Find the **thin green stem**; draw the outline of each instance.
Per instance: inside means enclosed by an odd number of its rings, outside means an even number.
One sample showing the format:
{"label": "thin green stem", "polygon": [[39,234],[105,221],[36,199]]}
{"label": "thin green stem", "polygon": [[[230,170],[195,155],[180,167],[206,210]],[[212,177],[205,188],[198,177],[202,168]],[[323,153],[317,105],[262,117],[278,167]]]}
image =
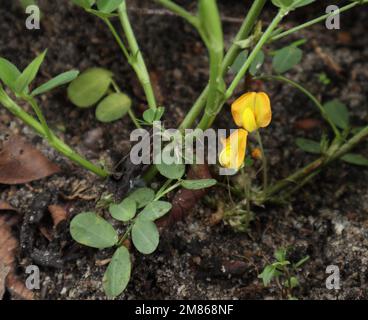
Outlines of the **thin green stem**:
{"label": "thin green stem", "polygon": [[199,19],[188,11],[183,8],[172,1],[168,0],[156,0],[159,4],[183,18],[196,28],[199,28]]}
{"label": "thin green stem", "polygon": [[125,232],[118,242],[117,245],[118,247],[122,246],[124,241],[127,239],[128,239],[128,237],[134,225],[134,222],[130,222],[132,223],[130,224]]}
{"label": "thin green stem", "polygon": [[[168,187],[171,183],[173,181],[172,179],[168,179],[165,183],[160,189],[157,193],[156,196],[153,201],[157,201],[167,194],[175,189],[181,185],[180,181],[170,187]],[[133,227],[135,222],[139,217],[139,215],[137,215],[130,223],[130,224],[125,232],[118,242],[118,246],[121,246],[123,243],[128,237]]]}
{"label": "thin green stem", "polygon": [[299,182],[290,190],[284,193],[282,193],[282,199],[286,200],[301,189],[312,180],[320,173],[320,170],[316,170],[316,171],[307,176]]}
{"label": "thin green stem", "polygon": [[127,1],[123,0],[121,4],[118,9],[120,21],[126,37],[130,50],[131,54],[129,60],[135,71],[141,83],[146,96],[149,107],[153,109],[157,108],[156,100],[148,71],[141,52],[127,14],[126,2]]}
{"label": "thin green stem", "polygon": [[[242,49],[236,42],[247,38],[251,32],[257,19],[259,16],[267,0],[255,0],[252,5],[238,32],[233,41],[222,62],[221,71],[221,76],[224,77],[228,71],[230,66],[232,65]],[[190,110],[184,119],[179,128],[182,129],[190,128],[195,121],[196,120],[206,104],[208,92],[209,92],[209,85],[207,85]]]}
{"label": "thin green stem", "polygon": [[42,125],[30,115],[25,111],[14,101],[8,96],[4,90],[0,86],[0,103],[10,112],[20,119],[26,124],[36,131],[40,135],[46,139],[52,147],[74,162],[88,170],[102,177],[109,177],[109,172],[104,169],[99,167],[95,165],[78,154],[67,145],[53,133],[49,130],[49,137],[45,129],[43,125]]}
{"label": "thin green stem", "polygon": [[28,125],[33,129],[39,134],[43,136],[46,136],[43,126],[35,119],[29,114],[25,111],[8,96],[4,89],[3,89],[0,84],[0,101],[3,106],[9,111]]}
{"label": "thin green stem", "polygon": [[222,69],[222,76],[225,76],[229,69],[233,64],[235,60],[243,49],[237,44],[238,41],[246,39],[250,34],[258,18],[261,13],[264,6],[267,0],[255,0],[252,5],[237,34],[234,39],[232,44],[226,54],[223,60]]}
{"label": "thin green stem", "polygon": [[295,27],[291,29],[276,35],[269,39],[269,42],[272,42],[278,40],[287,36],[291,34],[299,31],[303,29],[311,26],[325,20],[330,17],[332,17],[339,14],[349,10],[354,7],[360,4],[359,1],[355,1],[341,8],[336,12],[334,11],[330,13],[326,14]]}
{"label": "thin green stem", "polygon": [[50,142],[53,140],[53,136],[50,129],[49,128],[46,120],[43,114],[41,109],[34,98],[29,96],[28,96],[24,98],[32,107],[44,130],[46,137]]}
{"label": "thin green stem", "polygon": [[217,108],[217,112],[211,115],[205,113],[200,122],[197,128],[204,130],[210,127],[226,101],[231,97],[235,90],[238,85],[245,75],[251,64],[259,52],[267,41],[271,35],[273,31],[281,21],[286,14],[283,9],[280,9],[275,17],[258,42],[235,77],[225,93],[223,100],[219,102],[219,106]]}
{"label": "thin green stem", "polygon": [[264,149],[261,135],[259,131],[260,130],[256,130],[256,137],[259,147],[261,151],[262,158],[262,162],[263,180],[263,189],[265,192],[268,186],[268,167],[267,160]]}
{"label": "thin green stem", "polygon": [[108,27],[110,31],[114,37],[119,46],[128,62],[130,63],[130,54],[128,50],[124,44],[117,31],[108,18],[103,18],[105,19],[102,19]]}
{"label": "thin green stem", "polygon": [[[128,113],[132,121],[136,127],[137,128],[139,129],[142,128],[138,121],[138,120],[135,115],[132,109],[133,108],[129,108]],[[121,91],[115,80],[112,80],[112,85],[117,93],[121,93]]]}
{"label": "thin green stem", "polygon": [[170,192],[174,190],[180,186],[181,184],[181,182],[179,181],[173,185],[165,190],[166,191],[161,192],[161,194],[157,196],[156,196],[155,200],[158,200]]}
{"label": "thin green stem", "polygon": [[233,80],[226,92],[225,97],[225,101],[232,96],[236,88],[245,75],[254,59],[260,51],[271,35],[274,30],[282,20],[286,14],[281,8],[275,17],[262,36],[252,51],[239,71]]}
{"label": "thin green stem", "polygon": [[251,202],[250,204],[251,198],[251,185],[250,176],[246,173],[244,168],[242,168],[242,175],[244,182],[244,186],[245,190],[244,191],[246,198],[246,206],[247,212],[250,216],[251,212]]}
{"label": "thin green stem", "polygon": [[288,84],[292,86],[300,91],[310,99],[319,110],[324,119],[328,122],[336,137],[340,137],[341,135],[340,131],[338,130],[336,126],[331,120],[328,116],[323,106],[315,96],[309,91],[305,88],[299,84],[283,76],[279,75],[277,76],[265,76],[257,77],[257,79],[268,80],[274,80],[283,82]]}
{"label": "thin green stem", "polygon": [[172,179],[168,179],[162,186],[156,194],[156,196],[154,200],[155,201],[157,201],[161,196],[161,195],[172,182],[173,181]]}
{"label": "thin green stem", "polygon": [[[232,65],[242,49],[236,43],[237,41],[242,40],[247,38],[251,32],[253,28],[255,23],[259,16],[267,0],[255,0],[252,5],[237,34],[234,39],[222,62],[221,73],[222,78],[226,74],[230,66]],[[178,129],[186,129],[191,127],[198,117],[206,104],[208,94],[209,90],[209,85],[207,85],[190,110],[187,114]],[[144,181],[150,181],[154,178],[157,173],[157,170],[155,166],[151,166],[144,176]]]}
{"label": "thin green stem", "polygon": [[268,188],[266,194],[265,201],[274,196],[278,193],[286,188],[291,184],[296,184],[300,181],[311,175],[314,175],[315,172],[319,172],[323,167],[340,158],[346,154],[363,140],[368,138],[368,126],[360,131],[351,138],[348,141],[337,148],[333,145],[330,147],[335,151],[332,153],[328,152],[323,156],[314,161],[306,166],[298,170],[286,178],[277,182],[273,185]]}
{"label": "thin green stem", "polygon": [[130,109],[129,107],[128,113],[132,121],[136,127],[137,128],[139,129],[143,127],[140,125],[134,112],[131,107]]}

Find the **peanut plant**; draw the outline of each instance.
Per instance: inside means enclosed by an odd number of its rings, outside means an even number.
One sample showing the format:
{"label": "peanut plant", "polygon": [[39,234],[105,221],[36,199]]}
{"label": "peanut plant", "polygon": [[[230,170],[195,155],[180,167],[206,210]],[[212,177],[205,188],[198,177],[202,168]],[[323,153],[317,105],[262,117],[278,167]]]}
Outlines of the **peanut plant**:
{"label": "peanut plant", "polygon": [[[209,58],[209,80],[203,91],[177,127],[184,134],[184,129],[193,128],[205,130],[211,127],[227,102],[233,97],[236,90],[246,76],[263,81],[279,81],[306,95],[332,130],[318,142],[300,138],[295,143],[305,151],[318,154],[318,158],[310,164],[287,177],[278,181],[270,180],[267,157],[262,140],[262,133],[272,122],[272,100],[266,92],[246,92],[232,103],[231,111],[237,130],[225,139],[218,159],[220,166],[242,174],[241,185],[219,183],[239,199],[239,208],[243,214],[251,215],[253,205],[261,206],[269,202],[283,202],[320,172],[325,166],[338,159],[357,165],[368,166],[368,158],[350,151],[368,136],[368,126],[356,128],[351,124],[347,107],[337,100],[321,102],[305,87],[286,77],[286,73],[302,60],[303,52],[301,48],[305,40],[297,41],[277,50],[270,55],[264,49],[271,45],[276,47],[279,40],[324,20],[337,13],[325,14],[287,30],[280,26],[289,13],[312,4],[315,0],[271,0],[278,11],[265,29],[260,18],[268,0],[254,0],[229,48],[225,45],[220,14],[216,0],[199,0],[196,12],[192,13],[170,0],[154,0],[157,4],[182,18],[197,31],[207,50]],[[99,121],[106,122],[117,121],[127,114],[137,128],[144,126],[154,127],[155,122],[165,116],[165,108],[157,104],[155,94],[145,62],[128,15],[128,0],[71,0],[76,6],[101,20],[113,36],[122,52],[122,56],[134,71],[144,92],[147,103],[147,109],[140,120],[134,113],[131,100],[118,86],[111,71],[100,68],[90,69],[79,75],[78,71],[69,71],[54,78],[31,92],[30,87],[43,61],[46,51],[40,55],[22,72],[6,59],[0,58],[0,102],[6,109],[32,128],[54,148],[75,163],[103,178],[109,177],[113,172],[113,168],[104,168],[92,163],[75,152],[50,129],[37,101],[37,96],[45,93],[60,85],[69,84],[68,97],[78,108],[89,108],[97,104],[96,116]],[[159,233],[154,221],[170,212],[171,204],[163,199],[168,193],[180,187],[191,189],[203,189],[217,184],[215,179],[191,180],[185,178],[186,166],[181,161],[169,164],[153,165],[145,172],[144,178],[147,184],[159,173],[167,179],[157,191],[147,187],[135,189],[123,199],[109,203],[108,209],[113,219],[122,223],[123,233],[119,234],[110,223],[95,212],[82,212],[72,220],[70,229],[72,237],[81,244],[99,249],[114,247],[115,252],[104,276],[104,290],[109,297],[115,297],[122,293],[128,284],[131,273],[131,264],[129,251],[125,245],[126,239],[131,239],[136,249],[143,254],[149,254],[155,251],[159,242]],[[250,174],[253,163],[247,155],[247,141],[249,136],[254,136],[259,146],[253,155],[262,160],[262,184],[258,183]],[[350,1],[340,9],[340,13],[368,4],[364,1]],[[262,73],[262,66],[267,59],[272,59],[273,74]],[[28,113],[20,107],[17,101],[24,101],[32,107],[34,115]],[[120,21],[121,31],[115,27],[114,19]],[[233,76],[230,82],[224,81],[231,71]],[[164,146],[162,153],[168,151]]]}
{"label": "peanut plant", "polygon": [[276,261],[273,262],[266,265],[262,272],[258,277],[258,278],[262,279],[263,284],[266,288],[274,280],[277,286],[280,291],[282,298],[287,298],[291,300],[295,300],[296,299],[292,291],[300,285],[297,273],[302,266],[309,260],[309,256],[306,256],[296,262],[293,262],[288,259],[288,248],[281,247],[276,250],[274,254]]}

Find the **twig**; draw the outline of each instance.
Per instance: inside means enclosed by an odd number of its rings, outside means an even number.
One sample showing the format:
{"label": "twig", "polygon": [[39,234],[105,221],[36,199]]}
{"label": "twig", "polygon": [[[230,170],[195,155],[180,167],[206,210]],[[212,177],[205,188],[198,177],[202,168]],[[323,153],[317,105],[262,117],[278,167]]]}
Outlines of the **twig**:
{"label": "twig", "polygon": [[[175,17],[178,16],[178,15],[168,10],[161,9],[157,9],[141,8],[133,7],[128,10],[139,15],[143,15],[154,16],[154,15],[159,16],[171,16]],[[242,18],[233,17],[225,16],[221,16],[221,20],[224,22],[236,24],[240,24],[242,23],[244,19]]]}

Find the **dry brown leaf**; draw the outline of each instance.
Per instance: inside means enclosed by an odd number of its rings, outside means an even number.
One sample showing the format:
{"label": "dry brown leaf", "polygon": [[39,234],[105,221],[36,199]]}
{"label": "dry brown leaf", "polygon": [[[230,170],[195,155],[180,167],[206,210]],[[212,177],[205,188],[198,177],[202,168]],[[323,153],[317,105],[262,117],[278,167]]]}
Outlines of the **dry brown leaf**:
{"label": "dry brown leaf", "polygon": [[219,224],[222,220],[223,222],[224,214],[224,203],[222,202],[221,201],[218,205],[217,211],[212,214],[209,219],[209,224],[212,226]]}
{"label": "dry brown leaf", "polygon": [[341,76],[341,75],[343,71],[342,67],[335,61],[333,57],[324,51],[318,44],[316,40],[314,40],[313,39],[312,44],[316,53],[322,60],[326,65],[329,68],[336,73],[337,76]]}
{"label": "dry brown leaf", "polygon": [[306,119],[301,119],[296,121],[295,124],[295,128],[298,129],[305,131],[310,131],[315,130],[315,129],[320,127],[322,124],[320,120],[311,118],[304,118]]}
{"label": "dry brown leaf", "polygon": [[98,266],[104,266],[110,263],[112,259],[110,258],[102,260],[96,260],[95,265]]}
{"label": "dry brown leaf", "polygon": [[32,300],[34,299],[34,295],[32,291],[28,290],[24,284],[24,282],[19,279],[15,274],[14,272],[10,272],[7,277],[6,286],[9,291],[11,294],[13,299],[26,300]]}
{"label": "dry brown leaf", "polygon": [[48,207],[48,211],[50,212],[53,222],[54,227],[55,227],[61,222],[67,219],[67,213],[64,207],[63,207],[59,205],[51,205],[49,206]]}
{"label": "dry brown leaf", "polygon": [[10,268],[1,262],[0,263],[0,300],[2,299],[5,292],[5,281],[8,274],[10,270]]}
{"label": "dry brown leaf", "polygon": [[56,173],[60,171],[59,167],[55,164],[51,162],[41,153],[31,145],[27,143],[21,138],[18,136],[12,136],[4,144],[0,154],[0,183],[12,185],[15,184],[22,184],[41,179]]}
{"label": "dry brown leaf", "polygon": [[351,33],[342,31],[337,34],[338,36],[337,42],[340,44],[345,45],[351,45],[353,41]]}
{"label": "dry brown leaf", "polygon": [[164,104],[164,96],[163,96],[160,84],[160,73],[155,71],[151,71],[150,74],[150,76],[154,91],[156,95],[157,100],[160,105]]}
{"label": "dry brown leaf", "polygon": [[40,229],[39,230],[42,235],[50,242],[53,240],[53,235],[49,228],[47,228],[43,226],[38,228]]}
{"label": "dry brown leaf", "polygon": [[11,206],[8,202],[1,200],[0,201],[0,211],[17,211],[16,209]]}
{"label": "dry brown leaf", "polygon": [[[2,268],[7,268],[8,271],[5,282],[5,286],[10,292],[13,295],[20,299],[33,299],[33,293],[26,288],[22,281],[19,280],[15,273],[16,264],[15,266],[15,254],[18,247],[18,243],[17,239],[13,237],[10,226],[7,220],[5,215],[1,215],[0,218],[0,267],[2,264]],[[0,290],[1,292],[1,285]]]}

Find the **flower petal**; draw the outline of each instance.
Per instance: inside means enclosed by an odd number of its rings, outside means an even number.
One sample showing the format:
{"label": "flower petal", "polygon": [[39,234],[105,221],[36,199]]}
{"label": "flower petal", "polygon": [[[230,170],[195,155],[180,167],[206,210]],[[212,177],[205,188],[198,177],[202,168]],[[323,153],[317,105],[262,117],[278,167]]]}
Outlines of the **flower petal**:
{"label": "flower petal", "polygon": [[244,94],[232,103],[231,110],[233,118],[237,126],[242,126],[242,115],[245,109],[251,107],[255,98],[256,93],[254,92],[251,92]]}
{"label": "flower petal", "polygon": [[252,108],[248,108],[244,110],[242,114],[242,124],[243,128],[249,132],[252,132],[258,129],[257,123],[256,120],[255,115],[251,109]]}
{"label": "flower petal", "polygon": [[246,150],[248,132],[243,129],[238,129],[232,133],[226,140],[226,145],[220,154],[219,159],[220,164],[225,168],[238,170],[242,165],[244,161]]}
{"label": "flower petal", "polygon": [[258,93],[257,94],[255,104],[255,110],[254,108],[257,127],[267,127],[270,123],[272,118],[272,114],[270,100],[267,94],[262,92]]}
{"label": "flower petal", "polygon": [[230,167],[231,159],[231,149],[229,144],[228,146],[224,148],[221,152],[219,156],[219,161],[222,167],[228,168]]}

